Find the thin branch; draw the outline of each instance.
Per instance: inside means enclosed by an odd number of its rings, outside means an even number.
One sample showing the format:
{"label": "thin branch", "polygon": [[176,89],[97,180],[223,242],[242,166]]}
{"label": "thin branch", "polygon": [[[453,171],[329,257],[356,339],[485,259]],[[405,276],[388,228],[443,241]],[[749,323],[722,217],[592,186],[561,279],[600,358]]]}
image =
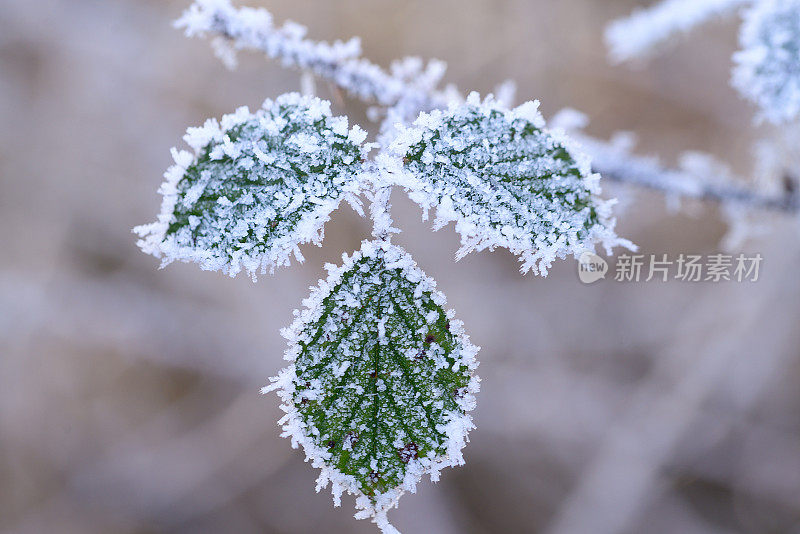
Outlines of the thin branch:
{"label": "thin branch", "polygon": [[[271,14],[264,9],[234,8],[228,0],[197,0],[174,25],[178,28],[184,29],[187,36],[219,36],[227,39],[235,50],[249,49],[266,53],[270,58],[280,60],[283,66],[309,71],[322,79],[328,80],[352,95],[368,102],[373,102],[386,107],[391,107],[402,101],[414,102],[422,111],[446,106],[446,94],[431,87],[430,75],[410,79],[404,71],[388,72],[363,57],[359,38],[353,38],[346,42],[337,41],[332,43],[314,41],[305,38],[306,28],[290,21],[279,27],[274,26]],[[441,70],[441,62],[431,62],[426,70],[427,74]]]}
{"label": "thin branch", "polygon": [[654,190],[672,196],[728,204],[734,204],[749,208],[794,213],[800,212],[800,199],[797,195],[789,193],[783,195],[767,194],[736,183],[744,181],[711,175],[704,179],[699,177],[694,173],[679,169],[672,169],[662,166],[655,158],[635,155],[614,145],[582,134],[570,132],[570,134],[592,158],[592,168],[606,180],[627,184]]}
{"label": "thin branch", "polygon": [[639,9],[629,16],[612,22],[606,29],[605,36],[611,59],[616,62],[627,61],[644,56],[676,34],[689,32],[710,19],[731,13],[745,5],[752,3],[752,0],[664,0],[644,9]]}

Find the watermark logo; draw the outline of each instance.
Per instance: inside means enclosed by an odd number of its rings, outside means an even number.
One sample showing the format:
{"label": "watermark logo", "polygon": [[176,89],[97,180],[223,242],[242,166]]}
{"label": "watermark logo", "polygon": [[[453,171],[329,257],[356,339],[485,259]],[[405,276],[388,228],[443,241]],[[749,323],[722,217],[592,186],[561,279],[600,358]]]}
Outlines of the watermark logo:
{"label": "watermark logo", "polygon": [[608,263],[601,257],[593,253],[587,251],[582,253],[578,260],[578,275],[581,282],[585,284],[590,284],[604,278],[608,272]]}
{"label": "watermark logo", "polygon": [[578,260],[578,273],[580,281],[585,284],[591,284],[605,278],[613,270],[612,279],[617,282],[649,282],[653,281],[664,282],[671,280],[686,282],[758,282],[762,260],[761,254],[745,255],[711,254],[706,256],[689,254],[681,254],[671,257],[667,254],[634,255],[624,254],[612,259],[615,263],[611,269],[605,259],[588,251],[581,254]]}

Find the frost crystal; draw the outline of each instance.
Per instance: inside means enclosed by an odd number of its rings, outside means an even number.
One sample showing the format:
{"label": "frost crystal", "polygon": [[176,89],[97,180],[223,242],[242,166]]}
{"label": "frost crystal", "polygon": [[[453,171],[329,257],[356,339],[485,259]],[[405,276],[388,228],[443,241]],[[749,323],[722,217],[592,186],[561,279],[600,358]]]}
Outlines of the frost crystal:
{"label": "frost crystal", "polygon": [[800,0],[762,0],[746,12],[740,35],[741,50],[734,55],[736,66],[733,72],[732,83],[744,97],[761,107],[761,116],[773,123],[778,124],[793,120],[800,112]]}
{"label": "frost crystal", "polygon": [[292,93],[267,102],[254,114],[243,108],[219,121],[211,119],[201,128],[189,128],[184,139],[196,153],[173,150],[175,165],[164,174],[166,179],[159,191],[164,196],[158,222],[133,229],[142,237],[138,244],[144,251],[162,258],[164,265],[176,260],[197,262],[205,270],[220,270],[232,276],[244,269],[251,274],[287,264],[292,254],[302,261],[298,245],[308,242],[320,243],[324,224],[343,198],[359,209],[358,199],[363,161],[370,146],[362,144],[367,134],[356,126],[349,130],[346,118],[332,116],[328,102]]}
{"label": "frost crystal", "polygon": [[449,110],[422,114],[411,127],[401,130],[390,149],[392,157],[382,157],[382,164],[409,193],[410,197],[423,208],[425,218],[431,208],[436,208],[435,228],[440,228],[454,220],[463,245],[457,254],[459,258],[471,251],[502,246],[520,256],[523,272],[531,271],[545,275],[553,260],[594,249],[594,242],[603,242],[607,248],[624,243],[613,232],[614,221],[609,217],[612,202],[599,200],[599,175],[591,173],[588,158],[570,146],[562,133],[547,131],[536,102],[529,102],[509,111],[490,99],[482,102],[474,92],[463,105],[451,105]]}
{"label": "frost crystal", "polygon": [[313,466],[321,469],[317,490],[331,482],[335,505],[344,491],[356,495],[357,519],[370,518],[385,532],[396,532],[385,517],[405,491],[414,492],[421,477],[428,473],[435,482],[442,467],[463,465],[462,451],[473,423],[468,413],[474,406],[480,380],[475,375],[477,347],[473,346],[452,312],[444,311],[445,298],[405,251],[386,242],[365,241],[360,249],[339,268],[328,264],[329,276],[314,289],[291,326],[282,332],[290,344],[285,357],[291,363],[263,391],[278,390],[286,414],[279,422],[295,448],[301,444]]}

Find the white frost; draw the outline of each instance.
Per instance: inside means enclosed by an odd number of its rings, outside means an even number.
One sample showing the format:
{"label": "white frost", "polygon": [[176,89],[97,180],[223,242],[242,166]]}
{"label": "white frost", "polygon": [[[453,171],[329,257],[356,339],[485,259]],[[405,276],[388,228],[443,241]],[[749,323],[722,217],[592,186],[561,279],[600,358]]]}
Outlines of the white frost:
{"label": "white frost", "polygon": [[[291,364],[280,372],[262,392],[276,391],[283,402],[281,407],[285,414],[279,421],[283,429],[283,436],[291,439],[293,447],[303,446],[308,462],[321,470],[317,483],[317,491],[331,484],[334,504],[339,506],[341,495],[345,492],[356,495],[357,519],[371,518],[385,533],[398,533],[386,517],[387,511],[397,506],[398,500],[406,491],[415,492],[417,484],[426,473],[435,481],[444,467],[463,465],[464,461],[461,450],[466,445],[468,432],[475,427],[468,413],[475,405],[475,394],[479,389],[479,379],[474,373],[477,363],[475,356],[479,349],[471,344],[461,322],[455,319],[452,311],[446,312],[449,323],[449,331],[456,341],[456,346],[450,354],[460,368],[466,368],[471,376],[467,386],[458,392],[457,409],[446,413],[439,429],[445,436],[444,455],[409,458],[402,483],[370,497],[362,493],[355,477],[341,472],[328,462],[332,453],[316,443],[314,437],[319,435],[319,430],[306,424],[296,404],[299,356],[312,357],[302,351],[313,339],[309,333],[309,325],[316,325],[310,330],[321,338],[327,335],[336,336],[339,322],[326,319],[323,330],[317,331],[317,325],[324,313],[333,314],[324,305],[325,299],[335,291],[340,303],[348,300],[341,294],[343,277],[358,267],[363,258],[382,258],[385,270],[399,270],[400,275],[416,287],[414,297],[422,307],[422,292],[430,293],[432,300],[442,307],[446,302],[444,296],[436,290],[436,284],[419,269],[413,259],[402,249],[385,241],[364,241],[360,250],[351,256],[343,255],[343,266],[326,265],[328,277],[313,288],[310,296],[303,301],[304,309],[295,311],[293,324],[281,332],[289,344],[284,358]],[[354,302],[362,301],[361,284],[349,288]],[[378,284],[382,272],[361,272],[361,276]],[[316,391],[317,384],[306,384],[302,394],[310,399],[306,391]],[[382,391],[387,386],[383,379],[378,379],[377,391]],[[344,450],[352,450],[353,446],[345,437]],[[336,374],[348,372],[349,364],[343,369],[337,366]],[[378,336],[390,335],[379,327]],[[371,318],[363,324],[370,324],[378,318]],[[347,345],[336,350],[351,350]],[[430,350],[434,352],[435,342]]]}
{"label": "white frost", "polygon": [[288,264],[292,255],[302,261],[298,246],[308,242],[319,244],[323,235],[323,225],[342,200],[346,200],[358,210],[363,174],[363,162],[370,147],[361,143],[364,139],[363,130],[357,127],[348,130],[346,118],[332,117],[329,102],[290,93],[264,103],[263,108],[251,114],[245,107],[219,121],[209,119],[202,128],[188,128],[185,139],[196,153],[173,150],[175,165],[168,170],[159,192],[163,195],[162,210],[156,222],[134,228],[141,238],[138,244],[144,251],[162,259],[162,267],[176,260],[196,262],[205,270],[220,270],[232,276],[244,269],[252,276]]}
{"label": "white frost", "polygon": [[626,61],[647,55],[652,49],[677,34],[686,33],[712,18],[732,12],[744,5],[752,3],[754,0],[663,0],[647,8],[637,10],[628,17],[614,21],[606,27],[605,36],[611,59],[616,62]]}
{"label": "white frost", "polygon": [[760,107],[760,117],[776,124],[786,123],[796,118],[800,112],[800,0],[762,0],[745,12],[740,35],[741,50],[734,55],[735,66],[732,77],[732,85],[747,99]]}
{"label": "white frost", "polygon": [[594,249],[595,243],[602,243],[608,252],[613,246],[630,244],[615,235],[611,208],[613,201],[600,200],[599,175],[592,173],[589,158],[559,131],[547,131],[536,102],[528,102],[510,110],[489,98],[482,102],[476,93],[472,93],[464,104],[452,104],[448,110],[421,114],[411,127],[400,129],[386,156],[380,158],[378,163],[393,181],[407,190],[410,198],[423,208],[423,217],[427,219],[429,211],[435,210],[434,230],[453,222],[461,238],[461,247],[455,256],[459,259],[471,251],[503,247],[518,255],[523,263],[520,271],[545,275],[554,260]]}

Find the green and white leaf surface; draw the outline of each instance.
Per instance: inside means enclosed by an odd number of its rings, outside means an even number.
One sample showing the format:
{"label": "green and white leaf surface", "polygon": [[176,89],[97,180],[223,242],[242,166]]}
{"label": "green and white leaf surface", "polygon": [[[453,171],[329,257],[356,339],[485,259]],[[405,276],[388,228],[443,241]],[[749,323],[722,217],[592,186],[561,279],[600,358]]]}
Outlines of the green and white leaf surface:
{"label": "green and white leaf surface", "polygon": [[561,133],[548,131],[538,108],[538,102],[528,102],[510,111],[488,97],[483,103],[475,92],[464,103],[451,105],[448,110],[424,113],[409,127],[400,129],[387,154],[379,156],[380,164],[423,210],[426,219],[430,209],[436,208],[434,226],[437,230],[453,220],[461,237],[458,259],[471,251],[504,247],[520,257],[523,272],[531,271],[545,275],[554,259],[594,249],[595,243],[603,243],[609,253],[612,246],[628,243],[616,237],[610,208],[614,201],[600,200],[599,175],[592,173],[588,158],[572,146]]}
{"label": "green and white leaf surface", "polygon": [[291,255],[302,261],[298,245],[309,242],[320,243],[324,224],[343,198],[360,211],[358,196],[361,187],[363,162],[371,145],[363,144],[367,134],[357,126],[348,129],[347,118],[332,116],[328,102],[290,92],[266,103],[253,114],[245,106],[220,121],[209,119],[202,128],[189,128],[184,138],[195,153],[173,150],[175,165],[168,170],[159,192],[164,196],[158,222],[133,229],[140,235],[139,246],[147,252],[163,259],[162,266],[176,260],[196,262],[205,270],[220,270],[232,276],[244,269],[253,276],[289,263]]}
{"label": "green and white leaf surface", "polygon": [[462,449],[473,426],[469,412],[474,406],[480,380],[475,376],[477,347],[473,346],[452,312],[445,310],[445,298],[405,251],[385,241],[364,241],[361,250],[344,259],[342,267],[328,266],[329,276],[315,287],[291,326],[282,332],[290,344],[285,356],[290,363],[264,390],[278,390],[286,414],[279,422],[295,448],[301,444],[313,466],[321,469],[317,490],[331,483],[336,506],[344,491],[356,495],[357,518],[372,518],[384,532],[396,532],[385,516],[406,490],[414,492],[421,477],[428,473],[435,482],[442,467],[463,465]]}

